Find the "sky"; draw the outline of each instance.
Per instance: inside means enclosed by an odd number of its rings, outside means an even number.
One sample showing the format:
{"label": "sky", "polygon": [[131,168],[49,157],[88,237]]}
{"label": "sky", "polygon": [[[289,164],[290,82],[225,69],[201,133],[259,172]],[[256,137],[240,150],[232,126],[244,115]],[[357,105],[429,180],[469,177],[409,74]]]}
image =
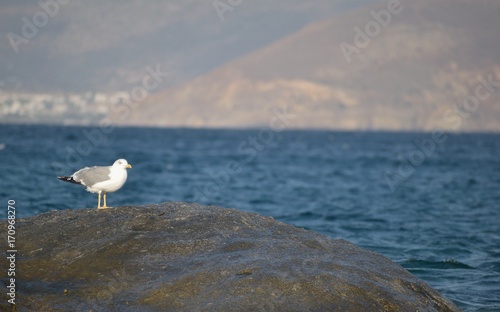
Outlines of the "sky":
{"label": "sky", "polygon": [[32,92],[111,91],[121,90],[137,82],[143,74],[145,66],[160,62],[177,74],[170,84],[176,84],[195,77],[290,34],[309,23],[362,5],[371,1],[307,1],[234,1],[223,0],[211,1],[190,0],[182,1],[90,1],[47,0],[38,2],[33,1],[20,3],[3,1],[0,5],[0,26],[2,39],[0,45],[0,89]]}

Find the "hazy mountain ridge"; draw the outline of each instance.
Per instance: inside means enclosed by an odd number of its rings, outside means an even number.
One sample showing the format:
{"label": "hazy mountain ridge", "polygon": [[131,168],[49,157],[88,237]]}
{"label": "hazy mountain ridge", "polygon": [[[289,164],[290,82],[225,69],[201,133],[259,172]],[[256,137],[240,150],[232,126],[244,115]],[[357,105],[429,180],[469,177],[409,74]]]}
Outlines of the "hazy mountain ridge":
{"label": "hazy mountain ridge", "polygon": [[414,2],[402,1],[402,13],[392,15],[389,25],[381,28],[379,35],[373,37],[367,47],[359,48],[359,54],[353,54],[349,64],[340,47],[341,43],[354,45],[355,27],[363,29],[367,22],[375,20],[370,11],[387,10],[387,1],[361,8],[346,15],[310,24],[299,31],[262,49],[227,64],[182,86],[163,91],[149,97],[141,109],[133,110],[131,117],[126,123],[166,126],[225,127],[241,127],[265,125],[272,116],[271,108],[285,106],[297,116],[291,126],[301,128],[428,130],[439,127],[449,130],[500,130],[500,88],[498,87],[470,113],[461,109],[460,124],[453,115],[454,104],[475,93],[480,77],[487,80],[491,74],[493,81],[500,81],[500,22],[497,17],[500,12],[500,4],[494,1],[482,1],[480,6],[470,1],[442,1],[437,4],[429,0]]}
{"label": "hazy mountain ridge", "polygon": [[[273,109],[285,107],[296,116],[289,126],[297,128],[428,130],[439,127],[449,130],[500,130],[500,90],[496,88],[470,112],[454,106],[475,93],[480,77],[500,81],[500,19],[500,3],[493,1],[444,0],[439,2],[401,0],[401,13],[390,15],[391,20],[365,46],[355,47],[355,26],[365,31],[365,26],[376,21],[371,11],[388,10],[389,0],[366,5],[370,0],[348,1],[317,0],[310,2],[284,0],[243,2],[224,14],[222,21],[211,2],[189,0],[180,5],[174,1],[135,1],[125,2],[73,2],[59,7],[59,11],[28,44],[21,44],[19,53],[14,53],[7,39],[8,32],[21,32],[21,17],[30,18],[41,9],[39,4],[0,4],[0,24],[4,41],[0,48],[0,97],[6,100],[1,103],[0,122],[26,122],[75,123],[75,115],[81,114],[85,124],[97,123],[106,115],[118,124],[202,127],[249,127],[267,125],[273,116]],[[158,66],[169,74],[142,102],[130,104],[130,113],[125,116],[119,106],[130,102],[132,88],[141,85],[149,67]],[[96,94],[106,94],[98,98],[121,98],[118,102],[94,102]],[[347,60],[342,50],[342,43],[356,49]],[[86,109],[70,98],[80,98],[89,105]],[[57,99],[47,99],[52,93]],[[357,8],[345,13],[350,6]]]}

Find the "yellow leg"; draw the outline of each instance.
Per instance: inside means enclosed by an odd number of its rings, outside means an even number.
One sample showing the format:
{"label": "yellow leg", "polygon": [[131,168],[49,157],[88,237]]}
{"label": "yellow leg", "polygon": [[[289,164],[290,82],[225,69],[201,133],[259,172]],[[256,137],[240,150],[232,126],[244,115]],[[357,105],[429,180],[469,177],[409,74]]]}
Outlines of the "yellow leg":
{"label": "yellow leg", "polygon": [[108,207],[107,207],[106,200],[106,195],[108,194],[104,193],[103,195],[104,199],[104,206],[102,208],[110,208]]}
{"label": "yellow leg", "polygon": [[97,208],[100,209],[101,209],[101,205],[100,207],[101,201],[101,193],[98,193],[98,204]]}

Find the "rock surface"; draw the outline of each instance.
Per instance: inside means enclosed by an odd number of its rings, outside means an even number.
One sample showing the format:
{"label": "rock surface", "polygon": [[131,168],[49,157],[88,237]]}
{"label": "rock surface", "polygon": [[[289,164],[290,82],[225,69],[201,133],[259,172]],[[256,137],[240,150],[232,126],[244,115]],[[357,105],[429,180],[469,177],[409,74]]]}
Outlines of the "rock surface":
{"label": "rock surface", "polygon": [[[433,289],[390,260],[376,253],[359,248],[343,240],[332,239],[313,232],[275,221],[271,218],[235,210],[181,203],[164,204],[101,210],[94,209],[55,211],[20,220],[17,224],[17,311],[24,311],[458,311],[459,309]],[[3,311],[11,310],[3,297],[0,307]],[[2,260],[2,272],[6,271],[5,260]],[[7,230],[4,221],[1,228]]]}

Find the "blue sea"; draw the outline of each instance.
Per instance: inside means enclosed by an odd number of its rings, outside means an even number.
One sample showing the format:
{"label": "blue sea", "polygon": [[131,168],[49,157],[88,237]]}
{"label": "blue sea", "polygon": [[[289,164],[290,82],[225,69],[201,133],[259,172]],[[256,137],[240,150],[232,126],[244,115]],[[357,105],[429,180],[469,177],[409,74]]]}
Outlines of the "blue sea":
{"label": "blue sea", "polygon": [[8,200],[16,200],[17,217],[28,217],[52,210],[92,208],[97,206],[97,195],[86,192],[82,186],[61,182],[55,176],[68,175],[85,166],[112,164],[117,158],[126,158],[132,165],[127,183],[120,191],[108,195],[108,205],[116,206],[176,201],[197,202],[259,213],[293,225],[319,232],[334,238],[340,238],[387,256],[438,290],[466,311],[500,311],[500,134],[403,133],[312,131],[281,131],[277,129],[229,130],[132,128],[99,128],[44,126],[0,125],[0,208],[0,218],[6,218]]}

